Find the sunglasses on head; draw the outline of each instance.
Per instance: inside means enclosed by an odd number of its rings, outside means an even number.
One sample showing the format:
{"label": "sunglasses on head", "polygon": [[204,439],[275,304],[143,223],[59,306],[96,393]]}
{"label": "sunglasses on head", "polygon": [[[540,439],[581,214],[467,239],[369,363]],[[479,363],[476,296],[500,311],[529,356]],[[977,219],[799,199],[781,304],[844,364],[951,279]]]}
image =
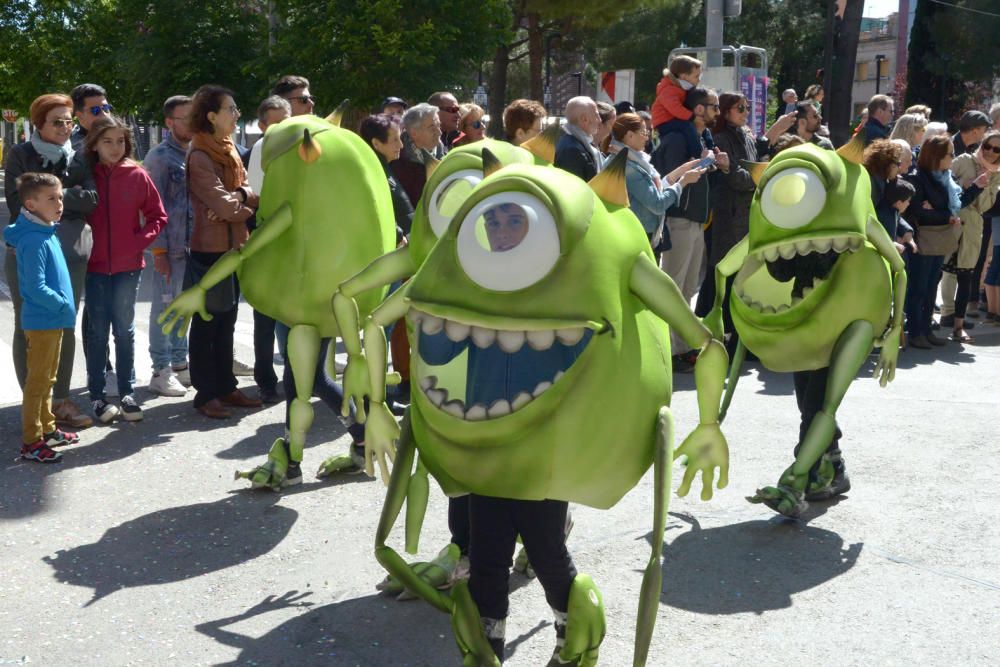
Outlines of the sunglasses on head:
{"label": "sunglasses on head", "polygon": [[113,110],[113,106],[107,103],[103,103],[105,104],[90,107],[89,110],[93,116],[97,116],[103,113],[109,113]]}
{"label": "sunglasses on head", "polygon": [[438,108],[441,111],[457,114],[460,110],[458,106],[443,106]]}

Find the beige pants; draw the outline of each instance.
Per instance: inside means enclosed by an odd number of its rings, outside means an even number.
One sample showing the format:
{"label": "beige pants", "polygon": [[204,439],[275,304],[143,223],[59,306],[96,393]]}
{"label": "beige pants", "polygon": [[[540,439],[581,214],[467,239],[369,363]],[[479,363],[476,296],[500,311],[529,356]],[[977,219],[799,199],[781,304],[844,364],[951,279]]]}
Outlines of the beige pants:
{"label": "beige pants", "polygon": [[[686,302],[690,304],[692,299],[700,289],[705,269],[705,246],[702,224],[682,218],[666,217],[665,228],[670,234],[671,249],[661,255],[660,265],[662,270],[670,276],[679,288]],[[671,330],[671,346],[672,354],[682,354],[692,349],[681,337]]]}
{"label": "beige pants", "polygon": [[31,444],[37,441],[46,433],[50,433],[55,430],[55,418],[52,412],[52,388],[56,381],[63,330],[25,330],[27,358],[27,375],[23,391],[22,412],[22,443]]}

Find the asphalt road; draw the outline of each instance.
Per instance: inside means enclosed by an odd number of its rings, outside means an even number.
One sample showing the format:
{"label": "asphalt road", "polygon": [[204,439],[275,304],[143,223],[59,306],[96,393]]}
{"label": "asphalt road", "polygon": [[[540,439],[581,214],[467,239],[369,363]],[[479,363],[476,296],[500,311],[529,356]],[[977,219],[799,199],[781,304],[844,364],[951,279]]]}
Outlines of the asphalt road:
{"label": "asphalt road", "polygon": [[[19,395],[9,354],[14,317],[8,295],[0,288],[0,424],[8,454],[0,464],[0,564],[5,574],[0,591],[0,665],[459,665],[447,618],[421,602],[400,603],[377,595],[373,586],[383,575],[372,555],[372,542],[384,493],[382,482],[356,476],[321,483],[310,474],[324,457],[344,450],[350,440],[330,412],[319,404],[305,459],[306,484],[282,494],[250,491],[231,474],[261,462],[270,444],[282,431],[283,405],[251,412],[224,423],[210,422],[193,412],[189,398],[156,398],[147,393],[148,281],[144,281],[138,305],[136,363],[145,421],[88,429],[59,465],[45,466],[19,461]],[[867,376],[856,380],[838,413],[853,490],[841,501],[814,505],[801,520],[789,521],[743,499],[758,486],[773,483],[790,461],[798,421],[789,378],[752,366],[745,372],[724,429],[732,446],[731,483],[709,503],[673,497],[667,532],[662,603],[648,664],[720,665],[773,664],[996,665],[1000,651],[1000,492],[993,467],[1000,458],[1000,328],[978,327],[976,345],[904,352],[896,381],[885,390]],[[609,626],[600,664],[630,665],[636,602],[652,526],[652,473],[608,512],[577,507],[570,547],[580,571],[592,574],[603,590]],[[554,643],[549,614],[539,584],[514,576],[508,636],[509,665],[544,665]],[[420,555],[429,558],[446,542],[445,500],[433,486]],[[697,423],[691,376],[678,376],[673,406],[681,436]],[[241,305],[236,355],[250,362],[252,325],[249,308]],[[82,353],[77,355],[74,396],[85,405]],[[392,543],[403,548],[399,530]]]}

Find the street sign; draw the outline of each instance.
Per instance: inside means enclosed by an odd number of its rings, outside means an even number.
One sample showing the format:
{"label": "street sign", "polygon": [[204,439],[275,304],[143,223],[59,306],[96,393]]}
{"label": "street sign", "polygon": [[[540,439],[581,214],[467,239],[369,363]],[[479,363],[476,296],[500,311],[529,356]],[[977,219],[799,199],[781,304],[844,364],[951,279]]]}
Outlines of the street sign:
{"label": "street sign", "polygon": [[17,121],[18,117],[18,113],[14,110],[8,109],[4,109],[2,112],[3,119],[8,122],[13,123]]}
{"label": "street sign", "polygon": [[485,88],[483,85],[479,85],[473,94],[473,102],[482,108],[486,108],[488,105],[488,96]]}

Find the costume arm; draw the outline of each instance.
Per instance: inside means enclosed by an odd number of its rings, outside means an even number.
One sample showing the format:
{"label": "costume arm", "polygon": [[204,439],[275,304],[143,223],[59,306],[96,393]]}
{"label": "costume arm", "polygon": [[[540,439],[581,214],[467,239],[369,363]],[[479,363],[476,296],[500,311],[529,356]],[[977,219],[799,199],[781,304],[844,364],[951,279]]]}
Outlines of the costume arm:
{"label": "costume arm", "polygon": [[255,232],[240,249],[233,249],[227,252],[211,266],[198,284],[207,290],[237,270],[244,259],[248,258],[282,234],[291,226],[293,220],[290,204],[284,203],[277,209],[272,217],[267,220],[266,224],[262,222]]}

